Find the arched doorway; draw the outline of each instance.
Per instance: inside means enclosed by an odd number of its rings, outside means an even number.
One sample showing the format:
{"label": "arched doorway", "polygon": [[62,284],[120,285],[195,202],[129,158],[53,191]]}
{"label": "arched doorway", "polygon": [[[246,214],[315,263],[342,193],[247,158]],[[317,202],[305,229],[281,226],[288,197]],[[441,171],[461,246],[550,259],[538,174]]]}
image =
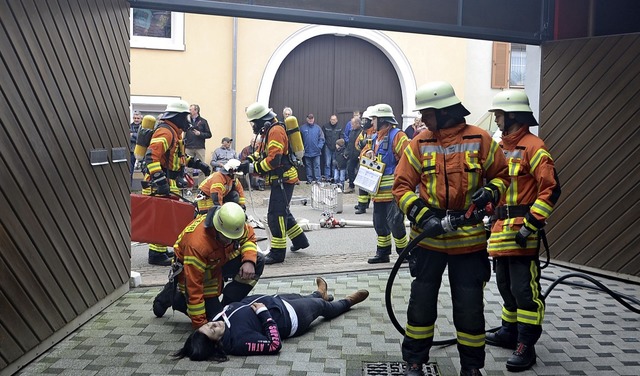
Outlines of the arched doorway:
{"label": "arched doorway", "polygon": [[349,121],[354,110],[363,111],[369,105],[380,103],[387,103],[391,105],[398,116],[402,114],[402,90],[394,67],[384,54],[375,46],[359,38],[330,35],[321,35],[309,39],[300,44],[288,54],[279,67],[274,79],[270,95],[270,104],[279,114],[284,106],[291,106],[300,122],[304,121],[306,113],[315,113],[316,122],[322,125],[328,122],[329,116],[334,113],[338,115],[340,125]]}

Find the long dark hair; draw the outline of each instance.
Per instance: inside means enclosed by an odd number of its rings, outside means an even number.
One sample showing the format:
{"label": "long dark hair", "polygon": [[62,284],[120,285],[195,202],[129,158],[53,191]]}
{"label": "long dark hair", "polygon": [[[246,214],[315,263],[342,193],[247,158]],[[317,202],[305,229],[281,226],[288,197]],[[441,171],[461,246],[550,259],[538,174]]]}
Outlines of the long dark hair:
{"label": "long dark hair", "polygon": [[193,361],[215,360],[213,361],[223,362],[229,359],[222,347],[220,341],[214,341],[201,332],[196,330],[188,337],[182,349],[171,355],[179,360],[186,357]]}

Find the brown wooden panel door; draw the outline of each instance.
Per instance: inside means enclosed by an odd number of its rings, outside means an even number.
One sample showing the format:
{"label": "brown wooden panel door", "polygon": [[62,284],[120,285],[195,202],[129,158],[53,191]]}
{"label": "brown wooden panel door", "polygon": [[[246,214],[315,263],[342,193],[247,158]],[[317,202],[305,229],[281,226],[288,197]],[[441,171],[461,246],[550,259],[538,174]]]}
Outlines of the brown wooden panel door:
{"label": "brown wooden panel door", "polygon": [[387,103],[391,105],[399,122],[403,112],[400,83],[396,72],[391,63],[379,49],[364,40],[353,37],[340,37],[332,35],[324,35],[309,39],[294,49],[282,63],[275,77],[270,98],[270,105],[280,117],[284,106],[292,107],[294,114],[302,124],[308,113],[314,113],[316,122],[321,125],[327,123],[331,114],[337,114],[340,124],[346,124],[350,119],[354,110],[364,111],[367,106],[379,103]]}
{"label": "brown wooden panel door", "polygon": [[637,230],[640,214],[638,209],[640,198],[640,97],[640,35],[635,35],[580,39],[547,43],[542,46],[541,119],[540,134],[553,156],[562,186],[562,195],[547,225],[551,256],[557,259],[606,270],[640,276],[640,248],[640,234]]}

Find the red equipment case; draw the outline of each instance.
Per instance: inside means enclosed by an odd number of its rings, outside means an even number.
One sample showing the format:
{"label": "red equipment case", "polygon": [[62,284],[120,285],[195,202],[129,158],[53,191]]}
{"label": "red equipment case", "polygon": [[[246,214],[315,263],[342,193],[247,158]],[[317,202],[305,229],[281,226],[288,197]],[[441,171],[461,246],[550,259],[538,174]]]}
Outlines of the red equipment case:
{"label": "red equipment case", "polygon": [[177,196],[162,197],[137,194],[131,194],[131,240],[136,242],[147,243],[160,244],[172,247],[182,231],[195,217],[195,206],[190,202],[181,201]]}

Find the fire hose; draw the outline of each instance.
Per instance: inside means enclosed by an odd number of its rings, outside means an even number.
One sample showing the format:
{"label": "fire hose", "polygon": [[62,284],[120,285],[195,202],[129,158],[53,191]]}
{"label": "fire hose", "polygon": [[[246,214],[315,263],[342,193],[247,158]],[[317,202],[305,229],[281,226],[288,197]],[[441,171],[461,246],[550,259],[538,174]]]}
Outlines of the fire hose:
{"label": "fire hose", "polygon": [[[611,290],[603,284],[590,276],[583,273],[570,273],[555,279],[541,276],[542,279],[554,281],[543,293],[545,299],[556,286],[561,283],[584,288],[592,289],[598,291],[603,291],[607,293],[622,305],[633,312],[640,314],[640,309],[631,306],[628,301],[640,306],[640,301],[632,297]],[[409,243],[399,255],[391,270],[385,289],[385,304],[389,318],[396,329],[404,337],[405,331],[398,321],[393,310],[391,298],[393,285],[397,274],[403,262],[411,252],[424,238],[434,236],[427,231],[423,231],[413,239]],[[479,222],[484,214],[490,214],[492,208],[487,208],[483,210],[476,209],[473,205],[464,216],[468,220],[475,217]],[[433,341],[433,346],[449,346],[457,343],[457,338],[446,339],[448,340]],[[540,268],[546,267],[549,263],[550,257],[549,249],[546,237],[542,230],[540,236],[542,238],[547,255],[547,263]],[[596,287],[574,282],[564,282],[569,278],[581,278],[589,281],[595,285]],[[497,327],[488,330],[487,332],[495,332],[501,328]],[[455,220],[462,222],[463,218],[455,218]],[[625,279],[624,282],[630,282]]]}

